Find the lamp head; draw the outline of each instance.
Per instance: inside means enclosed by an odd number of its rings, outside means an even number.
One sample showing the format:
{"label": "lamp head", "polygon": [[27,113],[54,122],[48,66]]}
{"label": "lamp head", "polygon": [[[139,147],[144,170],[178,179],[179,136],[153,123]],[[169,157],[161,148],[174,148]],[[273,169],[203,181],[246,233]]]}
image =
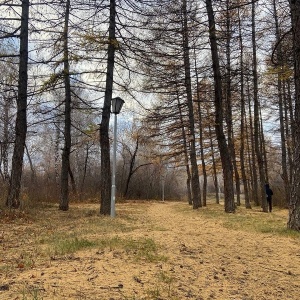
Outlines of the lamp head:
{"label": "lamp head", "polygon": [[116,98],[112,98],[111,105],[111,112],[115,114],[119,114],[123,105],[125,102],[124,100],[119,97],[114,97]]}

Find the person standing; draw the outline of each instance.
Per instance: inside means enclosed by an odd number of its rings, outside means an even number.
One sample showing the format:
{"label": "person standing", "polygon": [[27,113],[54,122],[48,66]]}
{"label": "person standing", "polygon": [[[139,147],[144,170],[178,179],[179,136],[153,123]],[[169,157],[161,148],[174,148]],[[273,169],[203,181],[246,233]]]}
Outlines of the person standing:
{"label": "person standing", "polygon": [[267,198],[267,202],[269,207],[269,212],[272,212],[272,200],[273,192],[268,183],[266,184],[265,185],[266,194]]}

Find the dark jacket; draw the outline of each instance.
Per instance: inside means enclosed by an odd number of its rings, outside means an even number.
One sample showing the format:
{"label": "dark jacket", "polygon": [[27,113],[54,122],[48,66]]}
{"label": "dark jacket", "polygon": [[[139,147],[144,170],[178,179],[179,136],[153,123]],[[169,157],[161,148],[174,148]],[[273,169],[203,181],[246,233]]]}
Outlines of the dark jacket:
{"label": "dark jacket", "polygon": [[269,184],[266,184],[265,187],[267,198],[271,197],[269,198],[271,198],[273,194],[273,192],[271,188],[270,189]]}

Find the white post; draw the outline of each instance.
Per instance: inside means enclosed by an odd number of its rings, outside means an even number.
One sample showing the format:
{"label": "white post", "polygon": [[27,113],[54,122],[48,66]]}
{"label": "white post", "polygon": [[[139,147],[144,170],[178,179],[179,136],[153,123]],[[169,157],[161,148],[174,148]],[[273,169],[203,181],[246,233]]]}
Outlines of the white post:
{"label": "white post", "polygon": [[115,112],[114,117],[114,133],[113,150],[112,169],[112,178],[111,197],[111,208],[110,215],[113,219],[115,216],[115,203],[116,185],[116,153],[117,135],[117,115]]}

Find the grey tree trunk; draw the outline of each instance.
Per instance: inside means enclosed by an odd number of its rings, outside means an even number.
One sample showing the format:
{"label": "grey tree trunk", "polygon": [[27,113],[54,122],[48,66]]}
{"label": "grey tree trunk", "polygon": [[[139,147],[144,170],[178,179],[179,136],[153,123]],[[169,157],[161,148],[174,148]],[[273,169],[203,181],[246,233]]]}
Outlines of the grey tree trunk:
{"label": "grey tree trunk", "polygon": [[85,155],[83,171],[82,181],[81,182],[79,196],[81,201],[82,200],[84,195],[84,189],[86,176],[87,172],[89,156],[89,149],[90,149],[92,145],[89,144],[89,142],[87,142],[85,151]]}
{"label": "grey tree trunk", "polygon": [[29,0],[23,0],[22,3],[21,24],[20,41],[20,52],[19,75],[18,86],[17,109],[17,113],[15,127],[15,141],[12,162],[12,166],[10,182],[7,200],[6,201],[6,205],[11,208],[18,208],[20,205],[20,194],[23,163],[24,153],[27,131],[27,93],[28,71],[28,33],[29,11]]}
{"label": "grey tree trunk", "polygon": [[55,135],[54,154],[54,162],[55,176],[55,180],[57,188],[61,187],[60,186],[60,174],[59,170],[60,162],[60,141],[60,121],[58,120],[56,126],[55,131]]}
{"label": "grey tree trunk", "polygon": [[258,94],[258,76],[257,67],[256,32],[255,11],[255,7],[256,3],[254,1],[252,4],[252,40],[253,70],[252,68],[253,76],[253,82],[254,114],[254,137],[255,153],[257,160],[257,164],[259,172],[259,187],[260,187],[259,191],[261,202],[261,206],[263,211],[267,213],[268,209],[265,191],[265,177],[263,156],[260,135],[261,134],[260,127],[259,103]]}
{"label": "grey tree trunk", "polygon": [[9,101],[11,101],[7,98],[4,98],[4,103],[3,122],[3,141],[1,144],[1,158],[3,166],[3,179],[6,184],[9,184],[9,178],[10,180],[9,171],[8,155],[9,147],[9,108],[10,106]]}
{"label": "grey tree trunk", "polygon": [[[196,59],[195,62],[195,68],[197,92],[197,105],[198,111],[199,131],[199,141],[201,160],[202,171],[203,177],[203,182],[202,191],[203,201],[202,199],[203,206],[206,206],[207,202],[207,176],[205,159],[204,155],[203,142],[203,127],[202,116],[201,101],[205,102],[206,99],[207,101],[206,95],[207,93],[206,88],[207,88],[205,84],[204,85],[204,91],[202,91],[200,96],[200,88],[199,77],[197,68],[196,63]],[[196,58],[196,54],[194,51],[195,56]]]}
{"label": "grey tree trunk", "polygon": [[202,206],[200,186],[199,177],[198,167],[196,153],[195,128],[194,112],[193,105],[193,100],[191,84],[190,56],[189,53],[189,37],[187,21],[187,5],[186,0],[183,0],[182,4],[183,18],[183,42],[184,58],[185,80],[185,85],[187,97],[188,110],[189,120],[189,126],[190,148],[191,176],[191,183],[192,195],[193,209],[197,209]]}
{"label": "grey tree trunk", "polygon": [[235,212],[234,194],[233,181],[233,171],[230,154],[226,140],[223,128],[223,106],[222,85],[219,61],[218,49],[216,37],[216,32],[214,14],[211,0],[206,0],[206,7],[208,16],[209,28],[209,35],[211,50],[213,67],[215,90],[215,97],[214,101],[215,105],[215,129],[217,137],[221,158],[223,171],[224,183],[224,190],[225,212],[230,213]]}
{"label": "grey tree trunk", "polygon": [[193,204],[192,198],[191,183],[191,175],[189,162],[188,153],[187,141],[184,123],[182,110],[180,100],[178,93],[177,92],[177,97],[179,116],[180,120],[182,137],[183,141],[184,149],[184,163],[186,168],[187,178],[186,184],[187,188],[187,193],[189,206]]}
{"label": "grey tree trunk", "polygon": [[247,121],[245,125],[246,125],[247,130],[246,131],[248,136],[248,138],[250,134],[250,138],[247,139],[248,161],[249,168],[251,181],[250,185],[251,187],[251,194],[250,192],[251,197],[257,207],[259,205],[258,192],[257,166],[257,163],[255,153],[254,140],[253,121],[253,117],[251,107],[251,99],[252,95],[250,93],[250,87],[249,78],[247,78],[247,92],[249,123],[249,128],[247,125]]}
{"label": "grey tree trunk", "polygon": [[290,128],[290,137],[287,144],[288,148],[289,160],[289,178],[290,186],[292,181],[293,175],[293,153],[295,146],[295,140],[294,125],[293,127],[294,121],[294,112],[292,96],[291,87],[291,81],[289,78],[286,83],[287,85],[287,109]]}
{"label": "grey tree trunk", "polygon": [[100,183],[101,195],[100,214],[106,215],[110,215],[111,203],[111,188],[112,180],[111,176],[110,159],[109,125],[111,101],[112,97],[113,81],[113,77],[115,57],[115,52],[117,45],[115,34],[116,26],[115,22],[116,14],[116,7],[115,0],[110,0],[110,8],[108,50],[107,64],[106,81],[105,95],[103,108],[102,113],[102,118],[100,126],[100,137],[101,159],[101,174]]}
{"label": "grey tree trunk", "polygon": [[199,126],[199,141],[201,158],[201,162],[203,178],[203,184],[202,189],[203,201],[202,199],[203,206],[206,206],[207,202],[207,176],[205,159],[204,155],[203,142],[203,137],[202,118],[202,114],[200,102],[200,99],[198,99],[198,108]]}
{"label": "grey tree trunk", "polygon": [[279,115],[280,125],[281,147],[281,156],[282,176],[284,183],[285,193],[285,197],[288,203],[289,193],[289,182],[287,164],[287,152],[286,145],[285,124],[286,126],[284,115],[284,96],[283,89],[284,83],[282,79],[282,75],[281,71],[283,68],[283,56],[282,49],[280,41],[280,34],[278,18],[276,5],[276,1],[274,0],[273,1],[274,17],[276,33],[276,42],[278,43],[277,50],[277,60],[278,68],[277,81],[278,99]]}
{"label": "grey tree trunk", "polygon": [[59,207],[60,210],[67,211],[69,207],[69,174],[70,162],[71,140],[71,97],[70,74],[69,60],[68,41],[69,26],[70,4],[70,0],[66,0],[66,5],[64,27],[63,37],[64,41],[64,76],[65,94],[64,125],[64,146],[62,154],[61,180],[61,193]]}
{"label": "grey tree trunk", "polygon": [[289,113],[289,102],[288,85],[289,79],[285,80],[284,79],[283,89],[284,101],[284,105],[285,117],[284,115],[285,123],[285,133],[286,139],[287,159],[287,170],[288,188],[288,192],[286,204],[288,205],[289,201],[290,193],[290,186],[292,175],[292,154],[293,146],[291,133],[292,133],[291,127],[293,123],[291,121],[291,116]]}
{"label": "grey tree trunk", "polygon": [[219,186],[216,163],[215,159],[214,150],[213,142],[212,131],[210,124],[208,124],[209,132],[210,142],[210,146],[212,158],[213,170],[213,180],[215,189],[216,199],[216,204],[218,204],[220,203]]}
{"label": "grey tree trunk", "polygon": [[246,208],[250,209],[251,207],[249,194],[248,183],[246,172],[245,161],[246,161],[245,152],[245,138],[246,140],[247,136],[245,133],[246,129],[245,122],[246,124],[246,116],[245,97],[244,74],[244,48],[242,34],[241,29],[241,25],[240,12],[238,8],[239,37],[240,57],[240,67],[241,71],[240,76],[240,89],[241,105],[241,115],[240,132],[241,136],[240,155],[240,165],[243,184],[244,188],[245,206]]}
{"label": "grey tree trunk", "polygon": [[293,161],[294,171],[293,175],[293,179],[291,189],[291,195],[289,209],[289,213],[288,228],[300,231],[300,0],[290,0],[290,4],[292,19],[292,24],[294,47],[294,68],[295,90],[295,110],[294,121],[295,145]]}
{"label": "grey tree trunk", "polygon": [[135,148],[133,152],[134,153],[130,153],[131,157],[130,161],[129,170],[126,182],[124,196],[126,198],[128,194],[129,187],[130,181],[135,171],[134,169],[136,158],[138,152],[139,146],[139,136],[137,135],[136,139],[136,143]]}
{"label": "grey tree trunk", "polygon": [[232,120],[232,91],[231,60],[231,34],[232,36],[231,30],[230,7],[229,0],[227,0],[226,3],[226,62],[226,118],[225,116],[227,127],[227,131],[228,147],[230,154],[233,168],[234,172],[236,191],[237,201],[237,205],[240,205],[240,193],[241,195],[240,186],[240,179],[239,173],[237,167],[236,156],[234,142],[234,136]]}

